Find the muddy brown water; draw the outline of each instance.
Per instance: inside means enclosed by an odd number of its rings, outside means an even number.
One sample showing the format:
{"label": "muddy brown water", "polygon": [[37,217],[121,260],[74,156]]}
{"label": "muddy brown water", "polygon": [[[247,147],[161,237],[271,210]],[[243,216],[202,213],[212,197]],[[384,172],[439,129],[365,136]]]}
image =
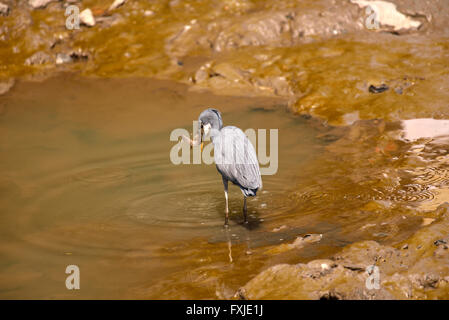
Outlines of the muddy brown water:
{"label": "muddy brown water", "polygon": [[[238,288],[267,267],[279,263],[296,263],[330,255],[349,243],[363,239],[398,242],[418,229],[423,221],[414,211],[418,204],[431,202],[435,197],[412,198],[416,188],[432,193],[430,186],[447,186],[447,165],[432,166],[426,170],[412,162],[412,168],[421,168],[421,183],[407,184],[406,165],[401,176],[405,182],[395,187],[372,182],[362,183],[377,170],[360,164],[367,159],[333,155],[330,145],[338,138],[344,143],[343,133],[331,138],[322,138],[325,128],[307,119],[292,115],[282,99],[216,96],[207,92],[190,92],[186,86],[167,81],[143,79],[89,79],[64,75],[42,82],[20,82],[0,100],[0,298],[154,298],[180,299],[231,298]],[[231,224],[229,231],[224,230],[224,197],[221,179],[213,165],[174,165],[169,159],[170,149],[176,144],[168,139],[173,128],[184,128],[192,132],[192,122],[206,106],[214,106],[222,110],[225,125],[234,125],[244,129],[279,129],[279,166],[276,175],[263,176],[264,189],[249,204],[250,226],[242,226],[242,196],[237,187],[232,186],[230,194]],[[272,248],[307,234],[321,234],[322,239],[303,248],[274,254]],[[72,264],[80,267],[81,290],[67,290],[65,268]],[[422,151],[435,161],[445,158],[438,146]],[[349,151],[357,153],[365,146],[350,141]],[[387,158],[408,159],[405,152],[400,156],[392,155]],[[382,161],[386,170],[397,165]],[[397,197],[378,196],[389,192]],[[400,149],[414,150],[409,144]]]}
{"label": "muddy brown water", "polygon": [[[187,93],[185,87],[169,82],[141,80],[84,80],[62,77],[41,83],[21,83],[2,100],[1,131],[1,193],[2,223],[1,296],[6,297],[45,298],[78,297],[83,298],[111,298],[136,297],[133,288],[155,284],[177,271],[189,271],[193,263],[185,258],[195,253],[198,260],[210,258],[211,250],[218,258],[227,256],[219,244],[226,240],[223,230],[224,197],[221,180],[213,165],[173,165],[168,157],[175,143],[169,140],[171,131],[179,127],[192,131],[192,123],[206,105],[214,105],[222,109],[225,123],[245,128],[282,128],[279,173],[264,179],[265,188],[255,200],[250,202],[251,225],[263,231],[262,219],[273,219],[289,209],[289,203],[276,202],[290,187],[288,181],[301,164],[311,160],[317,151],[313,131],[287,112],[281,101],[265,99],[216,97],[210,94]],[[238,238],[241,234],[241,194],[237,188],[231,188],[232,224],[230,237]],[[65,267],[70,264],[78,265],[82,273],[82,290],[70,293],[65,287]],[[215,243],[202,248],[201,241]],[[191,298],[203,296],[193,293]]]}

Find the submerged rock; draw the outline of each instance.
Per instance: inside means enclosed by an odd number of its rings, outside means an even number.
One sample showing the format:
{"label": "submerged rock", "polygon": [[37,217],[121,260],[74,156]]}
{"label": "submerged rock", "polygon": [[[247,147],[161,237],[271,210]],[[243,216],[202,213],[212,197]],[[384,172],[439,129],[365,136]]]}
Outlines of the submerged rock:
{"label": "submerged rock", "polygon": [[293,243],[282,244],[277,246],[275,246],[267,250],[266,253],[271,254],[278,254],[294,249],[300,249],[304,247],[305,245],[310,244],[317,242],[319,242],[322,238],[322,234],[305,234],[307,235],[297,237]]}

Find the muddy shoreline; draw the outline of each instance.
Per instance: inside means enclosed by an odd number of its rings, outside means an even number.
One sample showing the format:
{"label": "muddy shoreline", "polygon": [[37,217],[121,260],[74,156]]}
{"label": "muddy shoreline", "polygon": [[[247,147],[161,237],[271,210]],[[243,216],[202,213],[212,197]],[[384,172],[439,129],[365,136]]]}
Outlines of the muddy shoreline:
{"label": "muddy shoreline", "polygon": [[[211,92],[215,95],[278,98],[289,111],[318,131],[316,138],[325,144],[325,154],[298,176],[298,186],[285,198],[298,203],[287,227],[271,222],[272,230],[293,229],[314,220],[302,212],[320,212],[328,219],[334,214],[338,216],[340,231],[334,231],[342,240],[341,251],[308,259],[301,256],[326,241],[327,234],[302,232],[282,244],[254,249],[253,254],[263,258],[290,262],[270,265],[247,282],[227,286],[225,276],[215,274],[213,269],[193,268],[192,274],[198,274],[198,286],[215,287],[215,278],[225,289],[217,289],[214,298],[259,299],[449,299],[449,191],[448,130],[444,123],[418,123],[414,132],[405,120],[431,118],[444,121],[449,118],[449,3],[443,0],[427,3],[408,0],[393,0],[379,4],[380,24],[374,29],[367,28],[367,1],[223,1],[209,1],[201,5],[193,1],[159,1],[149,2],[125,1],[115,8],[107,0],[35,1],[0,0],[0,119],[6,108],[4,102],[19,83],[73,75],[90,79],[153,78],[174,81],[187,86],[186,92]],[[85,16],[78,29],[67,29],[65,11],[69,5],[78,6]],[[366,282],[370,265],[380,269],[380,289],[367,289]],[[140,295],[155,298],[166,282],[135,290]],[[391,25],[385,17],[387,12],[396,17]],[[431,128],[442,128],[439,134],[430,135]],[[167,285],[174,293],[177,281]],[[212,276],[201,279],[203,272]]]}

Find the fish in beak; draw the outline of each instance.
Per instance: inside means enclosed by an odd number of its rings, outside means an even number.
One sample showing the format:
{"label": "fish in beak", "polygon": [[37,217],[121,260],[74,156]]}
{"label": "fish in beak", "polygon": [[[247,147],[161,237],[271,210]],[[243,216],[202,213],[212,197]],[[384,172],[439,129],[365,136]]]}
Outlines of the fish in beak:
{"label": "fish in beak", "polygon": [[204,144],[203,137],[205,137],[209,132],[211,127],[210,123],[203,126],[202,122],[200,125],[199,132],[197,135],[195,135],[193,139],[191,139],[183,134],[182,139],[188,143],[189,143],[190,147],[196,146],[200,145],[201,153],[203,150]]}

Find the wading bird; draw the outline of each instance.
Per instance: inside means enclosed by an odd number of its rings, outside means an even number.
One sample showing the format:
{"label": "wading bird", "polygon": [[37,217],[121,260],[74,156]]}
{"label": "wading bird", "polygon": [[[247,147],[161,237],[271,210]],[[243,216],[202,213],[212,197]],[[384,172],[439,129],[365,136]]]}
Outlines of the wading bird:
{"label": "wading bird", "polygon": [[228,181],[229,181],[241,188],[244,198],[243,208],[244,220],[247,224],[247,209],[246,198],[256,196],[257,191],[262,188],[262,181],[258,161],[255,150],[253,146],[242,130],[234,126],[229,126],[223,127],[223,123],[221,114],[217,109],[210,108],[203,111],[199,117],[199,134],[192,139],[184,137],[192,146],[201,144],[201,149],[206,138],[209,134],[214,147],[214,158],[217,170],[221,174],[224,187],[225,199],[225,227],[228,226],[229,213],[228,198]]}

